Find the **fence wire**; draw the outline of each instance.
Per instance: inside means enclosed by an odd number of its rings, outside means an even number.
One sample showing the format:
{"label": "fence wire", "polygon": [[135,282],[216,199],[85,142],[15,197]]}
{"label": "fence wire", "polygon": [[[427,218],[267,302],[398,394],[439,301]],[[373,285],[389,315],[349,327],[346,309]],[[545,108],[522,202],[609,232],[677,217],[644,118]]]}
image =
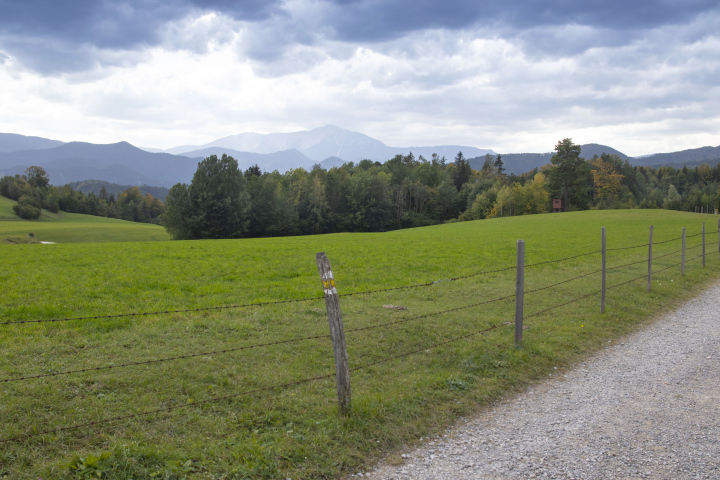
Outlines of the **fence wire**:
{"label": "fence wire", "polygon": [[529,268],[547,264],[556,263],[568,260],[582,257],[597,254],[602,252],[602,250],[593,251],[581,254],[568,257],[541,262],[536,263],[532,264],[525,264],[524,267]]}
{"label": "fence wire", "polygon": [[584,277],[602,272],[602,269],[594,271],[588,273],[573,277],[569,279],[549,285],[531,290],[527,290],[522,293],[528,294],[537,292],[552,288],[556,286],[576,280]]}
{"label": "fence wire", "polygon": [[318,339],[331,338],[328,334],[291,339],[261,344],[251,345],[228,349],[204,352],[173,357],[137,362],[132,362],[123,364],[89,368],[65,371],[45,374],[0,379],[0,383],[5,383],[33,379],[49,377],[53,377],[85,372],[107,370],[134,366],[147,365],[197,357],[216,354],[221,354],[262,347],[293,343],[301,341]]}
{"label": "fence wire", "polygon": [[[271,390],[290,387],[334,377],[336,373],[330,373],[281,384],[277,384],[240,393],[222,396],[200,401],[159,408],[145,412],[113,417],[106,419],[53,429],[44,430],[0,440],[0,445],[30,438],[97,426],[124,420],[165,413],[178,409],[218,402]],[[499,325],[492,325],[487,328],[439,342],[430,345],[426,345],[421,348],[351,368],[350,371],[357,371],[396,359],[405,357],[457,341],[491,331],[499,327]]]}
{"label": "fence wire", "polygon": [[171,310],[148,312],[102,315],[83,317],[74,317],[51,319],[28,320],[16,321],[0,322],[0,325],[7,325],[37,323],[62,322],[80,320],[93,320],[145,316],[181,313],[185,313],[207,311],[244,308],[259,306],[304,302],[324,299],[324,297],[310,297],[306,298],[252,303],[210,307],[206,307],[191,309]]}
{"label": "fence wire", "polygon": [[640,279],[647,278],[647,274],[642,274],[644,275],[639,276],[627,281],[617,284],[607,287],[606,286],[606,290],[609,290],[626,284],[631,283]]}
{"label": "fence wire", "polygon": [[610,270],[622,268],[643,263],[647,263],[648,259],[646,258],[639,261],[620,265],[611,267],[607,267],[606,270]]}
{"label": "fence wire", "polygon": [[641,244],[633,246],[622,247],[610,248],[606,248],[606,252],[633,249],[641,248],[650,246],[648,242],[647,244]]}
{"label": "fence wire", "polygon": [[421,348],[401,354],[384,358],[358,367],[350,368],[350,371],[355,371],[364,369],[379,364],[388,362],[395,359],[402,358],[418,353],[424,352],[426,350],[434,348],[457,341],[491,331],[500,327],[500,325],[492,325],[484,329],[473,332],[472,333],[454,337],[448,340],[425,346]]}
{"label": "fence wire", "polygon": [[[190,309],[157,311],[149,312],[103,315],[81,317],[72,317],[52,319],[46,319],[15,321],[0,322],[0,325],[7,325],[37,323],[46,323],[120,318],[182,313],[187,313],[228,309],[246,308],[258,306],[303,302],[325,299],[324,296],[276,301],[260,302],[253,303]],[[460,280],[488,274],[497,273],[515,269],[515,266],[479,272],[467,275],[423,283],[382,289],[376,289],[357,292],[343,293],[337,295],[340,297],[345,297],[398,290],[431,286],[443,282]]]}
{"label": "fence wire", "polygon": [[[547,312],[579,301],[584,299],[601,293],[600,289],[589,294],[584,295],[564,303],[553,306],[525,316],[523,318],[529,318],[540,315]],[[640,279],[647,278],[647,273],[630,280],[614,285],[605,288],[608,290],[636,281]],[[659,273],[678,266],[683,262],[680,262],[658,270],[656,270],[651,272],[651,274]],[[688,261],[698,259],[704,255],[700,255],[687,260]],[[682,250],[679,250],[662,256],[666,256],[677,253]],[[640,262],[635,263],[644,263],[648,260],[644,260]],[[538,290],[534,290],[526,293],[531,293]],[[620,266],[612,268],[620,268]],[[655,258],[661,258],[660,256]],[[550,287],[544,287],[545,289]]]}
{"label": "fence wire", "polygon": [[419,319],[443,314],[466,309],[496,302],[512,298],[514,298],[515,294],[506,296],[472,304],[465,306],[417,316],[386,323],[353,329],[347,330],[344,333],[351,333],[375,329],[408,322]]}
{"label": "fence wire", "polygon": [[[246,308],[261,306],[324,300],[324,296],[295,299],[250,303],[211,307],[132,313],[75,317],[0,322],[0,325],[8,325],[38,323],[49,323],[73,321],[95,320],[121,318],[196,312]],[[422,283],[382,289],[376,289],[338,294],[339,297],[345,297],[431,286],[444,282],[451,282],[483,275],[503,272],[516,269],[514,266],[484,271],[462,276]],[[525,264],[524,268],[528,268],[565,261],[586,256],[602,253],[602,249],[577,255],[531,264]],[[646,247],[650,244],[641,244],[633,246],[606,249],[606,252]],[[608,270],[645,262],[641,261],[607,268]],[[682,239],[681,237],[653,243],[652,245],[666,243]],[[700,247],[702,243],[685,249],[689,250]],[[529,294],[552,286],[525,292]],[[686,238],[694,237],[703,234],[686,235]],[[713,242],[705,245],[714,245],[719,242]],[[560,282],[554,286],[565,282]]]}
{"label": "fence wire", "polygon": [[8,443],[29,438],[85,428],[109,423],[167,412],[187,407],[215,403],[224,400],[250,395],[261,392],[282,388],[298,385],[335,376],[335,373],[331,373],[282,384],[278,384],[249,391],[208,399],[206,400],[164,407],[144,412],[114,417],[98,421],[90,422],[54,429],[45,430],[17,436],[2,440],[0,440],[0,444]]}
{"label": "fence wire", "polygon": [[525,319],[537,316],[552,310],[563,307],[570,304],[577,302],[584,299],[601,293],[601,289],[596,291],[576,298],[567,302],[550,307],[528,315],[524,316]]}
{"label": "fence wire", "polygon": [[[674,241],[682,240],[683,237],[682,236],[671,239],[662,241],[653,241],[653,245],[660,244],[668,243]],[[687,239],[687,234],[686,237]]]}
{"label": "fence wire", "polygon": [[344,297],[368,294],[391,291],[414,288],[432,286],[444,282],[451,282],[483,275],[502,272],[515,269],[517,267],[513,266],[492,270],[479,272],[472,274],[445,279],[442,279],[425,283],[408,285],[404,286],[369,290],[357,292],[339,293],[337,297]]}
{"label": "fence wire", "polygon": [[[329,373],[286,383],[276,384],[252,390],[190,403],[169,406],[143,412],[31,433],[0,440],[0,444],[4,444],[30,438],[101,425],[124,420],[164,413],[183,408],[207,404],[267,391],[295,386],[333,377],[336,373]],[[1,379],[2,383],[95,371],[158,363],[190,358],[206,355],[227,353],[248,349],[325,338],[330,335],[318,335],[234,348],[124,364],[66,371],[39,375]],[[310,297],[307,298],[190,309],[66,318],[1,322],[2,325],[105,319],[243,308],[320,300],[325,297]],[[497,329],[501,325],[492,325],[487,328],[459,336],[396,355],[351,368],[350,371],[357,371],[411,355]],[[509,295],[469,305],[381,324],[347,330],[346,333],[350,333],[375,329],[399,324],[513,298],[515,295]],[[455,281],[476,276],[507,271],[517,267],[508,267],[427,283],[341,294],[340,296],[351,296],[428,286],[444,281]],[[601,293],[598,289],[593,292],[530,314],[523,318],[531,318],[555,309],[563,307]],[[597,270],[560,282],[524,292],[532,293],[544,290],[591,275],[599,273],[603,270]],[[559,259],[525,265],[526,268],[550,264],[603,252],[600,250]],[[609,290],[646,278],[647,273],[626,281],[605,288]],[[606,252],[646,247],[650,244],[642,244],[633,246],[606,249]],[[645,263],[647,258],[640,261],[607,268],[609,270]],[[680,262],[652,272],[659,273],[678,266]],[[661,258],[679,253],[681,249],[654,258]],[[653,243],[660,244],[680,240],[682,237]],[[687,260],[691,261],[703,257],[702,254]],[[691,250],[704,245],[699,244],[686,249]],[[686,236],[686,238],[702,235],[701,233]],[[719,242],[713,242],[705,245],[715,245]]]}
{"label": "fence wire", "polygon": [[653,256],[653,260],[666,257],[672,255],[682,252],[682,249],[679,249],[672,252],[657,256]]}

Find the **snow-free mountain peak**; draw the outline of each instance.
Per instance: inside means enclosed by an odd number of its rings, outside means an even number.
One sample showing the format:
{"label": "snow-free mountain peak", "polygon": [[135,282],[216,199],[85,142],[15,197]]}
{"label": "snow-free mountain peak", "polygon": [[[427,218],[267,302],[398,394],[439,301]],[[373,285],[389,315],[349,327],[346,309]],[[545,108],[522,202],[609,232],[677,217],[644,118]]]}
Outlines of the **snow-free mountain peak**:
{"label": "snow-free mountain peak", "polygon": [[237,151],[266,154],[295,149],[315,162],[320,162],[329,157],[336,157],[348,162],[358,162],[364,158],[383,162],[399,153],[405,155],[412,151],[415,156],[422,155],[429,158],[434,153],[451,158],[461,150],[467,158],[495,152],[487,149],[479,149],[474,147],[455,145],[416,147],[396,147],[388,146],[378,140],[361,133],[348,130],[332,125],[327,125],[311,130],[283,133],[261,134],[250,132],[224,137],[201,146],[185,146],[168,149],[166,153],[181,154],[213,147],[227,148]]}

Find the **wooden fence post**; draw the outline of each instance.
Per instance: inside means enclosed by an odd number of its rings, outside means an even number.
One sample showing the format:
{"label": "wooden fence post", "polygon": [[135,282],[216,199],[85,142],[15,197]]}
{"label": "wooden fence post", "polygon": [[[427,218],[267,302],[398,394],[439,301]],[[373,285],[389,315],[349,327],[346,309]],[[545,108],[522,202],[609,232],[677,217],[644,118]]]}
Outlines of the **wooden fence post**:
{"label": "wooden fence post", "polygon": [[516,279],[516,297],[515,320],[515,330],[514,332],[515,348],[521,348],[522,344],[523,322],[524,279],[524,270],[525,244],[524,240],[517,240],[517,256]]}
{"label": "wooden fence post", "polygon": [[648,257],[648,270],[647,291],[650,292],[651,290],[651,286],[652,264],[652,250],[653,230],[653,226],[650,224],[649,244]]}
{"label": "wooden fence post", "polygon": [[338,295],[330,263],[325,253],[316,253],[316,261],[323,288],[334,353],[336,370],[337,392],[339,411],[343,415],[349,413],[351,401],[351,395],[349,365]]}
{"label": "wooden fence post", "polygon": [[720,218],[718,221],[718,240],[719,238],[718,245],[718,253],[720,257]]}
{"label": "wooden fence post", "polygon": [[602,238],[601,237],[602,260],[602,274],[601,297],[601,313],[605,313],[606,293],[606,228],[602,226],[601,230]]}
{"label": "wooden fence post", "polygon": [[705,230],[705,222],[703,222],[702,225],[702,258],[703,268],[705,268],[706,264],[706,251]]}
{"label": "wooden fence post", "polygon": [[682,250],[681,259],[682,257],[681,264],[681,276],[685,277],[685,273],[686,243],[686,229],[684,226],[682,229]]}

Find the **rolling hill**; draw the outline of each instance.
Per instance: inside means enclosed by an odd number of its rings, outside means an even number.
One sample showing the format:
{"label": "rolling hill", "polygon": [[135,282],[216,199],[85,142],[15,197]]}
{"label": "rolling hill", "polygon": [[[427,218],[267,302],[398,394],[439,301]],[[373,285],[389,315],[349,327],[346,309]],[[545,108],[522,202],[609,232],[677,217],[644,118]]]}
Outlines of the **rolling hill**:
{"label": "rolling hill", "polygon": [[30,239],[35,242],[71,243],[126,242],[161,241],[170,240],[170,236],[163,227],[156,225],[87,215],[62,212],[58,214],[43,210],[40,218],[36,220],[24,220],[15,215],[12,209],[16,202],[7,198],[0,196],[0,244],[27,243]]}
{"label": "rolling hill", "polygon": [[81,142],[70,142],[56,147],[40,150],[26,150],[0,153],[0,175],[11,175],[20,172],[31,165],[41,166],[47,170],[53,184],[62,184],[74,181],[93,179],[122,184],[137,185],[143,184],[168,187],[180,182],[189,182],[196,169],[200,158],[191,158],[163,153],[151,153],[137,148],[126,142],[110,144],[96,144]]}

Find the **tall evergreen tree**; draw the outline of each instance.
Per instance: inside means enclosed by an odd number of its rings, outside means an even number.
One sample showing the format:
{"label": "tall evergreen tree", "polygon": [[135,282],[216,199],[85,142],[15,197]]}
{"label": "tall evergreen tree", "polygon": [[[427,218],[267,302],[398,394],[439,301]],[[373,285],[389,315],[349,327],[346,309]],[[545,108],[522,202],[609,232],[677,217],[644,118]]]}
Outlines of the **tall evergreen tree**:
{"label": "tall evergreen tree", "polygon": [[588,168],[586,162],[579,156],[581,151],[581,146],[574,144],[569,137],[560,141],[555,147],[556,152],[551,159],[553,166],[550,172],[550,179],[551,187],[562,192],[564,199],[565,211],[569,206],[569,192],[578,186],[585,185]]}
{"label": "tall evergreen tree", "polygon": [[497,169],[497,173],[500,175],[504,175],[504,173],[506,170],[504,167],[504,163],[502,160],[502,155],[498,154],[496,159],[493,164]]}
{"label": "tall evergreen tree", "polygon": [[454,167],[453,174],[453,182],[457,190],[461,189],[463,184],[468,182],[472,174],[472,167],[471,169],[468,159],[467,161],[460,150],[456,156],[453,163]]}

